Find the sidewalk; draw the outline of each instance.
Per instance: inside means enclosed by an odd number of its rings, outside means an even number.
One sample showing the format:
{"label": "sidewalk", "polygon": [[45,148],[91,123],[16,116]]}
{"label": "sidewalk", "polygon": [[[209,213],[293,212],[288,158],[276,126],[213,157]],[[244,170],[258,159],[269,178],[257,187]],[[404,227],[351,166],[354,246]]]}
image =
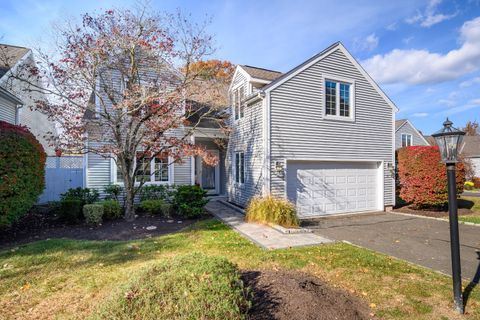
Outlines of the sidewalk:
{"label": "sidewalk", "polygon": [[317,245],[327,243],[331,243],[334,241],[331,240],[312,233],[284,234],[268,226],[254,223],[248,223],[244,221],[244,216],[241,214],[218,201],[210,201],[205,209],[238,232],[256,244],[266,249],[278,249],[304,246]]}

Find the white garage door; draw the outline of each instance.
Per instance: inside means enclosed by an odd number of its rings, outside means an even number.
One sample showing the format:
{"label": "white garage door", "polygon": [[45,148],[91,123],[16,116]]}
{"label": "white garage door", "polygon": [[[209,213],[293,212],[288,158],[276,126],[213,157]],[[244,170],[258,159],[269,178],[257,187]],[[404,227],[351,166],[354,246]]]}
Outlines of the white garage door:
{"label": "white garage door", "polygon": [[333,214],[378,210],[378,164],[375,162],[305,162],[288,162],[287,169],[287,197],[296,204],[298,214],[301,216],[313,216]]}

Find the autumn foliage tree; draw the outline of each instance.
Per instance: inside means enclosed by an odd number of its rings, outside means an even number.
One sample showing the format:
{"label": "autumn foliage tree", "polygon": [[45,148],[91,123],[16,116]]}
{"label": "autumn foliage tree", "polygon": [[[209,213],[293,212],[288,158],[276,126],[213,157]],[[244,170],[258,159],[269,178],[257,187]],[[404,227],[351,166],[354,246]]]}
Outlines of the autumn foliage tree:
{"label": "autumn foliage tree", "polygon": [[[398,171],[400,182],[400,197],[408,203],[412,203],[415,208],[444,208],[448,203],[447,179],[445,165],[442,163],[438,146],[413,146],[400,149],[397,154],[398,164]],[[465,180],[463,163],[457,163],[457,177],[456,179],[457,193],[463,192],[463,187]]]}
{"label": "autumn foliage tree", "polygon": [[[58,34],[57,45],[54,56],[38,51],[39,60],[38,67],[21,70],[14,76],[30,84],[27,90],[33,92],[40,91],[50,98],[36,101],[35,107],[45,113],[60,127],[59,134],[49,136],[50,141],[60,150],[95,153],[114,160],[122,177],[126,194],[125,209],[125,218],[131,220],[135,218],[134,198],[144,183],[143,175],[138,175],[150,161],[156,158],[169,159],[169,165],[193,155],[202,157],[206,164],[215,164],[217,159],[202,147],[192,143],[190,138],[203,116],[215,119],[223,105],[219,102],[224,93],[219,90],[224,85],[231,67],[228,63],[203,61],[213,52],[212,39],[205,31],[207,23],[197,23],[178,12],[174,14],[158,14],[147,6],[134,11],[126,10],[110,10],[97,14],[84,14],[80,24],[68,24]],[[193,117],[199,111],[191,101],[212,107],[206,112],[202,110],[201,116]],[[219,126],[224,126],[220,116]],[[42,83],[41,88],[36,82]]]}

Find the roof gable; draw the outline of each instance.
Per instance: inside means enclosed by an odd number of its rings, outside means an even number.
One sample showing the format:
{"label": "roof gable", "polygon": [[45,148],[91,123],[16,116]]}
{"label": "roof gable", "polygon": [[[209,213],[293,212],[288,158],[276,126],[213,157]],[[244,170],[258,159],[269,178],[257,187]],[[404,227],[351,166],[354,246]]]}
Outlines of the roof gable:
{"label": "roof gable", "polygon": [[22,47],[15,46],[4,44],[0,44],[0,79],[19,62],[30,50],[30,49]]}
{"label": "roof gable", "polygon": [[480,136],[464,136],[463,145],[461,150],[461,154],[467,157],[480,157]]}
{"label": "roof gable", "polygon": [[378,85],[348,51],[341,42],[336,42],[319,53],[304,62],[296,67],[287,72],[261,89],[266,92],[270,91],[279,86],[296,75],[312,66],[337,50],[340,50],[345,56],[357,69],[365,78],[370,84],[374,88],[393,110],[398,111],[397,106],[393,102],[383,91]]}
{"label": "roof gable", "polygon": [[407,119],[401,119],[395,121],[395,132],[398,132],[399,130],[407,125],[411,127],[413,130],[426,144],[431,145],[431,144],[421,132]]}

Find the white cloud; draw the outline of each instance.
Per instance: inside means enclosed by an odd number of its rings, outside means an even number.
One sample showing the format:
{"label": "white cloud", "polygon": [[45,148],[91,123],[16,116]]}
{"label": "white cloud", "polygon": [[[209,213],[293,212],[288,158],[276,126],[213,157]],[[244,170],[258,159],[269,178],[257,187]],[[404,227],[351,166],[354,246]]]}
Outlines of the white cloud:
{"label": "white cloud", "polygon": [[417,11],[417,12],[414,16],[410,17],[405,20],[408,24],[415,24],[419,22],[422,27],[426,27],[428,28],[443,21],[451,19],[455,17],[459,13],[457,12],[449,14],[438,13],[437,10],[438,5],[441,3],[441,0],[430,0],[424,12]]}
{"label": "white cloud", "polygon": [[429,115],[429,113],[425,112],[418,112],[420,113],[415,113],[414,112],[413,117],[425,117]]}
{"label": "white cloud", "polygon": [[411,49],[409,50],[395,49],[383,55],[376,55],[362,62],[367,71],[371,74],[374,79],[383,84],[396,83],[417,84],[438,83],[459,78],[464,75],[475,71],[480,68],[480,17],[464,22],[460,30],[460,39],[462,43],[460,48],[452,50],[445,54],[435,53],[424,50]]}
{"label": "white cloud", "polygon": [[461,82],[459,86],[463,88],[469,87],[476,84],[480,83],[480,77],[476,77],[472,79],[471,79]]}
{"label": "white cloud", "polygon": [[441,99],[437,101],[439,102],[437,103],[444,105],[449,106],[447,107],[452,107],[455,103],[455,101],[453,100],[445,99]]}
{"label": "white cloud", "polygon": [[468,102],[470,104],[476,105],[480,105],[480,98],[478,99],[473,99]]}
{"label": "white cloud", "polygon": [[378,45],[379,43],[379,39],[375,34],[374,32],[363,39],[355,39],[354,44],[354,46],[355,50],[360,51],[365,51],[363,50],[371,51],[375,49]]}
{"label": "white cloud", "polygon": [[411,41],[412,40],[415,38],[412,36],[404,38],[402,40],[403,44],[404,42],[407,46]]}
{"label": "white cloud", "polygon": [[398,26],[397,22],[394,22],[390,24],[385,28],[390,31],[394,31],[397,30]]}

